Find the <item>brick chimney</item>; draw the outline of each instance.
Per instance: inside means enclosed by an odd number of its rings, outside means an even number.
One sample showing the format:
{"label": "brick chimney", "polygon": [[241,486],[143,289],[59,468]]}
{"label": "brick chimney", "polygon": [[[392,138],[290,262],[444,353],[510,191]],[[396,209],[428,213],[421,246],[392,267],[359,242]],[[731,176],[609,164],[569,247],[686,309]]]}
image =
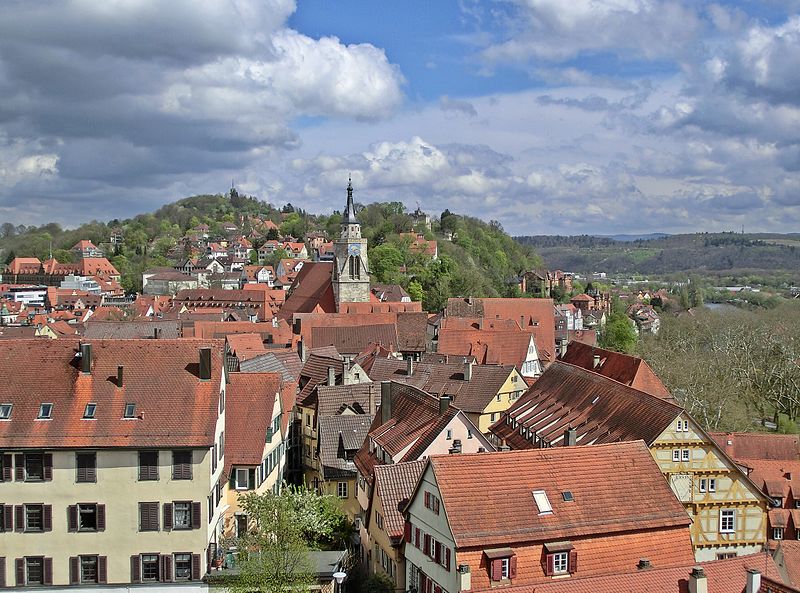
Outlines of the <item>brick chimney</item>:
{"label": "brick chimney", "polygon": [[472,381],[472,368],[473,362],[471,357],[466,362],[465,360],[463,373],[465,381]]}
{"label": "brick chimney", "polygon": [[392,416],[392,383],[389,381],[381,381],[381,403],[380,407],[381,417],[381,423],[384,424],[390,420]]}
{"label": "brick chimney", "polygon": [[564,433],[563,444],[565,446],[576,446],[576,429],[571,426],[566,429]]}
{"label": "brick chimney", "polygon": [[439,406],[439,416],[444,415],[447,411],[450,405],[451,398],[448,396],[442,396],[438,398]]}
{"label": "brick chimney", "polygon": [[122,365],[118,365],[117,372],[117,386],[118,388],[122,388],[124,384],[123,381],[123,376],[124,366]]}
{"label": "brick chimney", "polygon": [[82,373],[87,374],[91,374],[92,362],[92,345],[88,343],[80,345],[81,355],[81,369]]}
{"label": "brick chimney", "polygon": [[706,575],[702,567],[696,566],[692,570],[689,576],[688,587],[689,593],[708,593],[708,584]]}
{"label": "brick chimney", "polygon": [[331,366],[329,366],[327,370],[327,383],[330,387],[335,385],[335,368]]}
{"label": "brick chimney", "polygon": [[407,364],[406,375],[408,376],[412,376],[413,374],[414,366],[414,362],[412,358],[408,358],[407,360]]}
{"label": "brick chimney", "polygon": [[201,380],[211,380],[211,348],[200,348],[199,353],[199,376]]}

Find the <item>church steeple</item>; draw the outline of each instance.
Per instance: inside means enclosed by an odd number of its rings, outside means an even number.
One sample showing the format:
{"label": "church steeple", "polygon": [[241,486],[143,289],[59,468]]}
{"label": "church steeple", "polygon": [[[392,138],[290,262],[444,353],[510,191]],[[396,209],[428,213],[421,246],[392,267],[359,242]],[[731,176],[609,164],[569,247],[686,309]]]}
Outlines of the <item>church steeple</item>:
{"label": "church steeple", "polygon": [[347,202],[345,211],[343,216],[342,225],[360,224],[355,215],[355,210],[353,198],[353,190],[351,177],[349,177],[347,189]]}
{"label": "church steeple", "polygon": [[347,189],[347,204],[342,219],[342,231],[339,239],[334,242],[334,268],[332,272],[332,279],[334,295],[337,306],[347,302],[368,302],[370,298],[370,282],[367,245],[367,240],[361,236],[360,224],[356,216],[353,195],[352,179],[349,179]]}

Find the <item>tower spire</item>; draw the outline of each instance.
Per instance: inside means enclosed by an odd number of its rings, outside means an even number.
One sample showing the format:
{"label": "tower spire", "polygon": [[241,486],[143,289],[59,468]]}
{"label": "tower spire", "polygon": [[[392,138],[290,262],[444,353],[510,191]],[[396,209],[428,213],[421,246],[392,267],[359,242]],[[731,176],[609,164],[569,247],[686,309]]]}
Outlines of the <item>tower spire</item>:
{"label": "tower spire", "polygon": [[353,198],[353,189],[351,176],[349,176],[347,190],[347,202],[345,211],[342,222],[343,225],[355,224],[359,224],[355,214],[355,210]]}

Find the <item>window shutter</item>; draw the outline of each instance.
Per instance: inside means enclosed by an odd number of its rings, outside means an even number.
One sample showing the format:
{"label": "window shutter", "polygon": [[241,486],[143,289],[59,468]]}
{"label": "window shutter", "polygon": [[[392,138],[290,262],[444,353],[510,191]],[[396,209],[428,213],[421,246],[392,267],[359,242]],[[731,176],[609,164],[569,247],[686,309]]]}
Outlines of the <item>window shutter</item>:
{"label": "window shutter", "polygon": [[10,454],[3,454],[3,474],[2,479],[5,481],[11,481],[13,472],[13,456]]}
{"label": "window shutter", "polygon": [[447,571],[450,571],[451,561],[451,551],[449,547],[448,547],[446,548],[445,549],[445,562],[444,566]]}
{"label": "window shutter", "polygon": [[406,543],[410,543],[411,542],[412,532],[412,524],[408,521],[406,521],[404,527],[404,539]]}
{"label": "window shutter", "polygon": [[69,557],[69,580],[70,584],[79,584],[79,557]]}
{"label": "window shutter", "polygon": [[502,559],[495,559],[491,561],[491,581],[500,581],[502,578]]}
{"label": "window shutter", "polygon": [[192,554],[192,580],[200,580],[201,576],[201,556],[198,554]]}
{"label": "window shutter", "polygon": [[430,537],[429,533],[424,535],[424,540],[423,553],[427,556],[429,555],[430,549]]}
{"label": "window shutter", "polygon": [[67,507],[68,517],[68,531],[73,532],[77,531],[78,527],[78,510],[77,505],[71,505]]}
{"label": "window shutter", "polygon": [[248,489],[255,489],[256,479],[255,469],[253,468],[249,470],[248,479]]}
{"label": "window shutter", "polygon": [[13,505],[4,505],[3,510],[4,530],[9,532],[13,530],[14,520],[13,513]]}
{"label": "window shutter", "polygon": [[24,481],[24,454],[15,454],[15,481]]}
{"label": "window shutter", "polygon": [[131,555],[131,583],[137,583],[141,581],[140,561],[140,557],[137,555]]}
{"label": "window shutter", "polygon": [[420,547],[420,530],[419,528],[415,528],[415,547],[419,549]]}
{"label": "window shutter", "polygon": [[0,557],[0,588],[6,587],[6,561],[5,557]]}
{"label": "window shutter", "polygon": [[162,565],[161,578],[161,582],[168,582],[172,581],[172,557],[169,555],[164,555],[160,557]]}
{"label": "window shutter", "polygon": [[52,505],[43,505],[43,531],[52,531]]}
{"label": "window shutter", "polygon": [[24,505],[15,505],[15,531],[20,532],[24,531]]}
{"label": "window shutter", "polygon": [[441,544],[437,541],[436,540],[434,547],[434,560],[437,564],[441,563]]}
{"label": "window shutter", "polygon": [[577,572],[578,560],[577,550],[572,549],[569,553],[568,562],[568,570],[571,574]]}
{"label": "window shutter", "polygon": [[546,557],[546,568],[545,573],[547,576],[551,576],[555,573],[554,560],[554,554],[548,554]]}
{"label": "window shutter", "polygon": [[104,531],[106,527],[106,518],[105,505],[101,504],[97,504],[97,531]]}
{"label": "window shutter", "polygon": [[192,502],[192,529],[200,529],[202,523],[201,502]]}
{"label": "window shutter", "polygon": [[166,531],[170,531],[173,526],[173,503],[163,503],[163,529]]}
{"label": "window shutter", "polygon": [[424,494],[424,505],[426,508],[430,508],[430,494],[427,490]]}
{"label": "window shutter", "polygon": [[43,570],[44,576],[44,585],[52,585],[52,558],[46,557],[44,560],[44,572]]}
{"label": "window shutter", "polygon": [[25,586],[25,573],[24,558],[16,558],[15,563],[16,585],[19,586]]}
{"label": "window shutter", "polygon": [[48,453],[43,455],[43,468],[44,480],[48,481],[52,480],[52,454]]}
{"label": "window shutter", "polygon": [[98,574],[98,583],[107,583],[107,556],[98,556],[98,562],[97,566]]}
{"label": "window shutter", "polygon": [[509,577],[512,579],[516,578],[517,568],[517,558],[516,556],[512,556],[509,561]]}

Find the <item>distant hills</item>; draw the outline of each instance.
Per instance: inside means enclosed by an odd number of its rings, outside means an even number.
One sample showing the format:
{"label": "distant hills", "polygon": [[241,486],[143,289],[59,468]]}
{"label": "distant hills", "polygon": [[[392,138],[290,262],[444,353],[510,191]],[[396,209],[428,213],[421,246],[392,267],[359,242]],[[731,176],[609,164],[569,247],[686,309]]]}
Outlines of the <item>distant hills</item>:
{"label": "distant hills", "polygon": [[549,269],[559,269],[580,273],[605,272],[609,274],[646,275],[657,275],[661,276],[694,274],[732,278],[762,275],[772,277],[781,276],[788,283],[795,277],[800,281],[800,234],[746,234],[727,232],[666,235],[662,233],[641,236],[629,235],[601,236],[534,236],[514,237],[518,242],[536,250]]}

